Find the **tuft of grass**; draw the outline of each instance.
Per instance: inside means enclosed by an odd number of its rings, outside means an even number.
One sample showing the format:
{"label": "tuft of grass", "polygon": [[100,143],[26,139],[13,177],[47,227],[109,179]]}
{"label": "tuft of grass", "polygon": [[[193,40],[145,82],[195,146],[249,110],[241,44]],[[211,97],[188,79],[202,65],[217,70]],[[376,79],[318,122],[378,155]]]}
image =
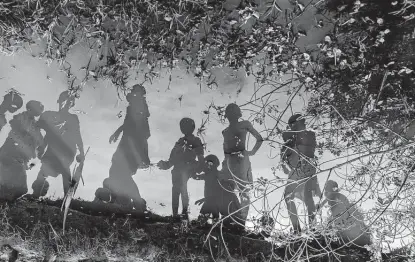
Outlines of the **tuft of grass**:
{"label": "tuft of grass", "polygon": [[[295,261],[299,260],[318,261],[331,261],[336,258],[342,261],[367,261],[370,257],[370,252],[350,247],[339,247],[332,243],[328,245],[324,237],[306,238],[295,238],[285,246],[278,247],[254,235],[237,235],[220,227],[212,230],[208,227],[202,227],[195,221],[191,221],[186,232],[182,230],[180,223],[172,222],[167,218],[152,214],[148,214],[144,217],[126,213],[98,214],[97,209],[89,211],[86,207],[92,203],[75,200],[73,207],[78,208],[81,212],[72,209],[68,214],[67,229],[63,236],[62,223],[63,216],[59,208],[59,201],[44,200],[40,201],[33,201],[26,199],[21,199],[14,203],[0,203],[0,243],[8,244],[18,251],[20,259],[27,261],[279,261]],[[389,256],[383,261],[404,261],[395,256]],[[407,251],[401,250],[401,258]],[[3,258],[8,254],[0,254]]]}

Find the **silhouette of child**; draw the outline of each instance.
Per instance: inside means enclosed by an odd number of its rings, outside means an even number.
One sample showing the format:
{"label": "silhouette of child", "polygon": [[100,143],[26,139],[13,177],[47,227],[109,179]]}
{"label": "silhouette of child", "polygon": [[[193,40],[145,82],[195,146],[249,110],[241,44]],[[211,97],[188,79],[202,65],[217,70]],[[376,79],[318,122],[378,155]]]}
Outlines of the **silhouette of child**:
{"label": "silhouette of child", "polygon": [[23,106],[23,101],[22,97],[18,93],[14,91],[9,91],[4,97],[3,101],[0,105],[0,132],[7,123],[7,121],[5,115],[6,112],[14,113],[18,110]]}
{"label": "silhouette of child", "polygon": [[204,150],[202,142],[200,138],[196,137],[193,133],[195,129],[195,121],[189,118],[183,118],[180,122],[180,129],[184,136],[179,139],[171,151],[170,156],[168,161],[159,161],[157,165],[161,170],[167,170],[174,166],[171,172],[172,176],[172,206],[173,216],[178,216],[179,199],[181,195],[182,201],[182,215],[187,216],[188,213],[189,199],[187,188],[187,184],[190,177],[194,176],[198,165],[202,165],[204,162]]}
{"label": "silhouette of child", "polygon": [[44,108],[40,102],[31,100],[26,105],[26,111],[16,115],[13,118],[10,122],[11,130],[4,144],[0,149],[0,198],[7,200],[12,201],[27,193],[27,176],[26,171],[29,167],[28,164],[29,160],[36,157],[36,151],[43,143],[43,137],[37,124],[35,117],[37,117],[43,112]]}
{"label": "silhouette of child", "polygon": [[344,242],[348,243],[352,243],[358,246],[362,247],[366,245],[370,245],[371,241],[369,232],[363,221],[363,216],[355,207],[351,205],[347,197],[340,193],[337,182],[330,180],[328,180],[325,186],[324,194],[326,198],[317,208],[324,206],[327,202],[329,204],[331,215],[329,219],[333,223],[332,225],[338,229],[339,236]]}
{"label": "silhouette of child", "polygon": [[[225,110],[225,116],[229,122],[229,126],[222,131],[224,142],[223,146],[225,157],[222,167],[224,173],[236,182],[236,185],[240,193],[241,205],[243,208],[241,212],[241,217],[245,222],[249,213],[250,198],[247,185],[253,183],[251,164],[249,157],[255,154],[261,146],[263,141],[262,137],[249,121],[244,120],[240,121],[242,114],[238,105],[232,103],[227,106]],[[252,151],[246,151],[246,138],[248,133],[252,134],[256,138],[256,143]]]}
{"label": "silhouette of child", "polygon": [[205,217],[212,215],[213,219],[219,218],[219,214],[226,216],[230,215],[230,218],[225,219],[224,223],[228,222],[232,222],[232,218],[240,222],[239,214],[240,204],[236,195],[233,191],[232,184],[225,178],[223,176],[218,169],[219,163],[219,159],[214,155],[208,155],[205,159],[205,164],[202,170],[204,172],[200,175],[196,175],[195,179],[205,181],[204,192],[204,198],[196,201],[195,204],[203,204],[199,214]]}

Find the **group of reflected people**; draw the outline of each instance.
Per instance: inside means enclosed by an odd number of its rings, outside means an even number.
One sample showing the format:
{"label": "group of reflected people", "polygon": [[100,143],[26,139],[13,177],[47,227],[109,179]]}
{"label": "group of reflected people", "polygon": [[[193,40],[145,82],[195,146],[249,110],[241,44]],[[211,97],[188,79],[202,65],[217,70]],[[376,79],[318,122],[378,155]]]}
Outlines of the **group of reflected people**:
{"label": "group of reflected people", "polygon": [[[188,181],[192,179],[204,181],[204,198],[197,200],[196,204],[201,205],[200,217],[217,219],[222,218],[225,225],[235,223],[245,225],[249,213],[251,185],[254,183],[250,159],[260,148],[264,140],[260,134],[249,121],[242,119],[242,112],[238,105],[232,103],[227,105],[224,115],[229,125],[222,131],[224,159],[221,164],[217,156],[212,154],[205,156],[204,145],[199,137],[195,135],[195,121],[187,117],[180,120],[179,126],[182,136],[175,142],[168,159],[157,162],[157,167],[162,170],[171,170],[172,184],[172,217],[188,217],[189,208]],[[56,111],[45,111],[41,102],[32,100],[26,103],[24,112],[15,113],[23,107],[24,102],[21,94],[13,89],[4,96],[0,109],[0,132],[5,125],[9,124],[11,129],[4,143],[0,149],[0,200],[14,201],[28,193],[27,178],[27,170],[32,168],[31,159],[38,158],[42,165],[36,179],[31,186],[33,191],[30,196],[35,199],[46,196],[49,188],[48,177],[62,176],[63,191],[66,196],[74,180],[70,168],[74,161],[81,163],[85,160],[85,154],[78,116],[69,111],[74,107],[77,96],[69,91],[62,92],[57,99],[58,107]],[[350,204],[346,196],[340,193],[337,183],[331,180],[327,181],[324,188],[325,200],[316,208],[313,198],[322,196],[316,173],[316,136],[314,131],[307,130],[304,116],[296,113],[289,118],[287,130],[282,133],[281,161],[284,172],[289,176],[283,193],[294,232],[301,232],[299,219],[294,199],[299,198],[306,205],[310,226],[315,220],[316,210],[328,202],[334,225],[339,226],[342,239],[362,246],[370,243],[370,235],[364,223],[362,214]],[[103,180],[102,186],[96,190],[94,201],[115,204],[137,211],[146,211],[146,202],[141,196],[133,177],[139,169],[148,169],[151,165],[148,149],[148,140],[151,135],[149,125],[150,114],[146,99],[145,86],[137,84],[132,87],[126,97],[128,104],[123,124],[110,136],[109,143],[115,143],[122,135],[112,159],[108,177]],[[245,141],[249,132],[257,141],[251,151],[247,150]],[[274,227],[273,219],[265,219],[269,226]],[[7,123],[6,114],[12,114],[11,120]],[[180,198],[182,210],[179,214]]]}

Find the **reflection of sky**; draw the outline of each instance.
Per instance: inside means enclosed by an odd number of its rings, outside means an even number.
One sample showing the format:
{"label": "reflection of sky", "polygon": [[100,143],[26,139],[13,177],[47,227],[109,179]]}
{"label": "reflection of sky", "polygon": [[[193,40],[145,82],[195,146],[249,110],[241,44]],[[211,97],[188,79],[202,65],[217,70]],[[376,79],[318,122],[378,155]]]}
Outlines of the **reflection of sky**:
{"label": "reflection of sky", "polygon": [[[149,120],[151,135],[149,142],[149,153],[152,164],[168,157],[175,142],[181,135],[178,124],[182,117],[190,117],[194,119],[198,128],[206,116],[203,112],[213,101],[216,105],[225,105],[231,102],[243,104],[251,98],[254,88],[253,79],[245,79],[241,84],[222,74],[218,89],[212,90],[204,88],[200,91],[197,81],[183,73],[179,77],[173,77],[168,91],[168,77],[159,78],[151,85],[147,84],[147,99],[151,116]],[[115,87],[106,81],[87,83],[74,109],[78,112],[85,150],[90,147],[84,169],[85,186],[80,185],[76,196],[88,200],[92,200],[96,189],[102,185],[102,181],[107,177],[112,155],[115,151],[117,144],[109,144],[108,140],[110,136],[122,123],[127,102],[118,100]],[[57,110],[57,97],[67,87],[65,75],[57,69],[58,65],[53,63],[49,66],[43,61],[23,52],[12,57],[0,56],[0,94],[12,87],[24,94],[24,101],[37,100],[42,102],[47,110]],[[149,208],[162,215],[171,215],[171,171],[162,171],[154,168],[147,171],[139,170],[134,177],[142,195],[147,201]],[[279,160],[278,150],[272,149],[265,142],[257,154],[251,158],[254,179],[261,177],[274,179],[271,168],[277,165]],[[211,120],[203,137],[207,145],[207,154],[215,154],[223,160],[222,146],[223,138],[221,132],[226,126],[218,121],[216,112],[212,111]],[[191,217],[197,216],[200,207],[193,205],[196,200],[203,197],[203,182],[190,180],[188,185],[191,203]],[[76,55],[69,57],[75,75],[77,69],[86,64],[89,57],[79,50]],[[47,178],[51,185],[48,196],[63,197],[61,178]],[[268,196],[267,201],[271,208],[282,200],[282,187]],[[279,222],[286,226],[289,224],[285,204],[282,202],[278,217]],[[28,174],[29,194],[31,185],[40,169],[39,160],[33,160],[37,165]],[[282,111],[288,98],[282,93],[275,102]],[[302,99],[298,99],[293,102],[294,111],[301,111],[304,103]],[[259,209],[264,205],[261,198],[254,203],[255,207],[251,209],[251,214],[255,214],[255,208]],[[327,177],[327,173],[319,175],[318,180],[322,189]],[[10,128],[6,126],[0,135],[0,142],[2,144]],[[333,159],[330,155],[325,154],[320,162]],[[340,161],[334,161],[320,168],[336,165]],[[235,96],[239,85],[243,86],[241,94]],[[334,174],[329,178],[336,180],[341,184],[343,183]],[[286,178],[282,171],[276,171],[279,177]],[[282,120],[286,121],[290,114],[289,110]],[[256,128],[260,131],[264,128],[255,123]],[[304,208],[299,208],[299,213],[305,214]],[[122,119],[116,116],[122,110]],[[250,149],[254,145],[251,137]],[[273,214],[277,216],[278,207]],[[371,207],[368,202],[365,207]],[[179,96],[183,96],[180,103]],[[357,195],[351,199],[358,199]],[[138,82],[130,82],[131,85]],[[11,116],[7,115],[9,121]]]}
{"label": "reflection of sky", "polygon": [[[202,112],[213,102],[217,105],[225,105],[231,102],[242,104],[249,100],[253,91],[253,84],[251,79],[242,80],[243,89],[237,98],[235,94],[240,84],[236,83],[229,77],[222,77],[219,83],[220,88],[216,90],[203,88],[201,92],[196,81],[184,74],[179,78],[174,77],[169,91],[167,90],[168,82],[168,77],[161,78],[152,85],[147,87],[148,92],[147,99],[151,116],[149,120],[152,135],[149,140],[149,153],[152,163],[168,158],[171,149],[175,142],[181,135],[178,124],[182,117],[192,117],[198,127],[207,116]],[[93,199],[96,188],[101,186],[103,179],[107,177],[112,155],[115,151],[117,144],[109,144],[108,140],[110,136],[122,123],[126,106],[126,101],[118,101],[116,90],[111,84],[103,81],[91,83],[86,86],[74,109],[78,114],[80,121],[85,150],[90,147],[84,170],[85,186],[80,186],[77,193],[79,197],[89,200]],[[1,57],[1,70],[3,78],[0,82],[3,90],[13,87],[24,94],[25,101],[32,99],[41,101],[44,105],[46,110],[57,110],[57,98],[60,92],[66,89],[66,80],[64,74],[58,71],[54,63],[49,67],[41,60],[33,58],[29,55],[23,53],[12,57]],[[142,195],[147,201],[150,208],[159,213],[167,215],[171,213],[171,176],[170,171],[162,171],[155,168],[147,171],[139,170],[134,178]],[[271,167],[277,165],[279,157],[276,150],[272,150],[265,142],[257,155],[251,158],[254,177],[260,177],[273,178]],[[207,145],[207,154],[215,154],[223,160],[222,145],[223,140],[221,132],[226,126],[218,121],[217,113],[212,110],[211,120],[203,137]],[[203,196],[203,182],[197,181],[189,181],[189,190],[192,203]],[[59,197],[63,196],[61,178],[47,178],[51,184],[49,195]],[[80,52],[75,56],[70,57],[72,68],[80,68],[87,57]],[[38,172],[40,165],[36,165],[34,169],[28,172],[28,183],[30,187]],[[281,200],[281,188],[269,197],[270,205]],[[281,98],[275,102],[282,108],[287,100],[282,93]],[[191,205],[192,217],[197,215],[199,207]],[[2,142],[10,129],[6,127],[0,136]],[[299,99],[294,106],[300,108],[303,102]],[[255,203],[259,209],[262,205],[262,200]],[[122,110],[122,117],[118,119],[117,114]],[[254,142],[251,137],[250,142],[251,149]],[[52,78],[51,82],[47,81],[46,76]],[[183,95],[182,102],[177,98]],[[256,125],[258,130],[264,127]],[[279,177],[284,178],[282,171]],[[10,65],[14,65],[16,69],[12,69]],[[283,121],[290,116],[285,115]],[[249,117],[246,111],[244,117]],[[39,159],[34,161],[39,164]]]}
{"label": "reflection of sky", "polygon": [[[201,93],[196,81],[184,74],[179,78],[174,77],[168,91],[168,77],[161,78],[152,85],[147,85],[147,99],[151,116],[149,120],[152,135],[149,140],[149,152],[151,161],[155,163],[162,159],[168,158],[171,149],[175,142],[181,135],[178,123],[182,117],[190,117],[194,119],[198,128],[206,117],[203,112],[213,102],[217,105],[225,105],[231,102],[244,103],[249,100],[253,90],[251,80],[245,81],[242,91],[237,98],[236,93],[238,84],[229,77],[223,77],[220,83],[220,89],[214,90],[203,88]],[[88,84],[77,101],[74,110],[78,115],[80,121],[85,150],[90,147],[84,170],[85,186],[80,186],[76,195],[82,198],[92,201],[96,187],[102,186],[102,180],[107,177],[112,155],[115,151],[117,144],[109,144],[108,140],[110,135],[122,124],[126,106],[126,101],[119,101],[114,86],[103,81]],[[33,58],[28,54],[22,53],[13,57],[1,56],[1,87],[3,91],[13,87],[24,95],[25,102],[32,99],[41,101],[44,105],[46,110],[57,110],[57,97],[66,87],[66,80],[64,74],[56,69],[57,65],[53,64],[49,67],[41,60]],[[138,185],[142,195],[147,201],[150,208],[162,214],[171,214],[171,176],[170,171],[162,171],[154,168],[148,171],[139,170],[134,178]],[[211,120],[203,137],[207,145],[207,154],[215,154],[223,160],[222,145],[223,140],[221,131],[227,126],[219,122],[215,111],[211,110]],[[263,147],[252,159],[254,176],[273,177],[271,167],[278,162],[270,156],[275,156],[277,152],[270,152],[270,148],[264,143]],[[203,196],[203,182],[197,181],[189,181],[189,190],[192,203]],[[60,178],[47,178],[51,184],[49,195],[59,197],[63,196]],[[87,56],[77,55],[69,58],[73,68],[81,67]],[[29,188],[36,176],[40,165],[36,165],[34,169],[28,172],[28,182]],[[9,129],[7,125],[0,135],[0,142],[4,141]],[[191,206],[193,216],[197,215],[199,207]],[[118,119],[117,114],[122,110],[122,117]],[[52,78],[50,83],[45,76]],[[182,102],[177,98],[183,95]],[[250,147],[254,146],[252,137]],[[34,161],[39,164],[39,159]],[[13,64],[16,69],[11,68]],[[282,105],[285,101],[281,99]],[[260,126],[256,127],[261,130]]]}

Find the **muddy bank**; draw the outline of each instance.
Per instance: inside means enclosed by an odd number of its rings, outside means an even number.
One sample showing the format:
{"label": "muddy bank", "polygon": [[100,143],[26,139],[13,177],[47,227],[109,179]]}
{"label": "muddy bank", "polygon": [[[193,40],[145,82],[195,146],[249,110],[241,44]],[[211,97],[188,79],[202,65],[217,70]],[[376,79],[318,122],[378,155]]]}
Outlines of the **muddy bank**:
{"label": "muddy bank", "polygon": [[[150,213],[142,214],[128,211],[119,207],[93,203],[80,200],[73,201],[66,223],[66,230],[64,236],[62,230],[63,214],[60,210],[62,200],[51,200],[35,201],[28,199],[21,199],[14,203],[0,203],[0,219],[1,227],[0,231],[3,243],[7,243],[19,252],[20,261],[48,261],[43,259],[48,258],[52,261],[213,261],[212,257],[216,259],[227,259],[231,257],[239,261],[286,261],[300,256],[311,261],[328,261],[336,257],[344,261],[369,261],[371,254],[367,251],[362,249],[347,247],[341,247],[332,242],[329,246],[323,237],[308,240],[304,239],[292,241],[286,246],[278,246],[262,239],[258,235],[248,234],[218,228],[210,232],[210,227],[200,225],[196,220],[186,226],[179,221],[173,221],[169,218]],[[3,252],[2,257],[12,254],[10,250]],[[388,261],[406,261],[404,260],[388,259]]]}

